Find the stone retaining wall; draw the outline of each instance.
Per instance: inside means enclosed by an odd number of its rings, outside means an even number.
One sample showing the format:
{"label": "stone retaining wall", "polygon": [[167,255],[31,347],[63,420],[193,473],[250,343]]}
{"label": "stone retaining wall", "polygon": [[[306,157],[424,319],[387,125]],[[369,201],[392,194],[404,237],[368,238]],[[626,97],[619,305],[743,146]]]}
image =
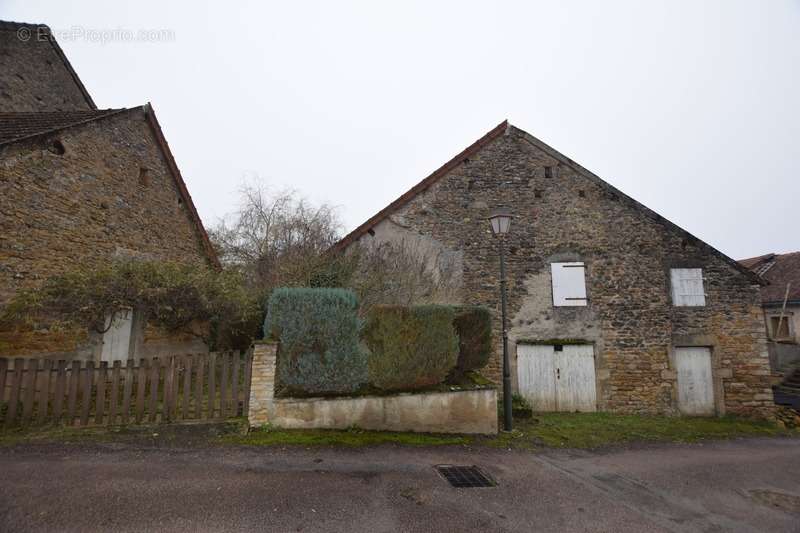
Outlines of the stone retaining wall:
{"label": "stone retaining wall", "polygon": [[255,345],[254,352],[250,393],[249,426],[256,427],[268,424],[284,428],[325,429],[344,429],[355,426],[363,429],[441,433],[458,433],[489,434],[497,432],[497,394],[495,389],[466,390],[445,392],[405,393],[387,396],[344,397],[340,398],[297,398],[279,399],[274,397],[274,387],[277,344],[263,343]]}

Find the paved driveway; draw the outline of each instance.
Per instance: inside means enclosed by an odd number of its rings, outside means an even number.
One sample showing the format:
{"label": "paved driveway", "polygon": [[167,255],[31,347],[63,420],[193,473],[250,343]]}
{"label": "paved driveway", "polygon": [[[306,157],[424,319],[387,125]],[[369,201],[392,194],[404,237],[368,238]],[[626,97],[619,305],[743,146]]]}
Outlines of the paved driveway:
{"label": "paved driveway", "polygon": [[[767,439],[724,442],[701,445],[673,445],[599,452],[554,452],[543,454],[453,447],[411,448],[384,446],[365,449],[193,448],[147,448],[128,444],[27,446],[0,450],[0,530],[5,531],[425,531],[800,531],[800,439]],[[499,481],[495,488],[453,489],[432,469],[435,464],[478,464]]]}

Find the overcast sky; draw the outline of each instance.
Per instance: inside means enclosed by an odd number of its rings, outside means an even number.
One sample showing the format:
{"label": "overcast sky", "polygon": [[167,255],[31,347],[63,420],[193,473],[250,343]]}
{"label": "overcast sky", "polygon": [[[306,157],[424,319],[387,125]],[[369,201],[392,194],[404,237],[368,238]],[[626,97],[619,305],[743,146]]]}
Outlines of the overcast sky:
{"label": "overcast sky", "polygon": [[[336,204],[349,231],[504,119],[534,135],[662,215],[735,258],[799,249],[800,155],[800,0],[700,1],[421,2],[217,2],[0,0],[0,19],[49,24],[99,108],[153,105],[205,225],[235,209],[242,180],[260,179],[275,189],[294,187],[314,201]],[[124,39],[109,33],[118,30],[166,30],[166,38]]]}

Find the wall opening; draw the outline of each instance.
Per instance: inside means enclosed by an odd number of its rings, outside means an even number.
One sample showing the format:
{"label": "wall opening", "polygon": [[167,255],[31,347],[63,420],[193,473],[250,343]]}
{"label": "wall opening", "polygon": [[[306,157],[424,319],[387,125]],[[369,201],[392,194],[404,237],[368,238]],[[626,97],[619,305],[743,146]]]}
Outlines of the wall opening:
{"label": "wall opening", "polygon": [[47,148],[49,152],[59,156],[65,154],[65,148],[61,141],[56,139],[51,141]]}
{"label": "wall opening", "polygon": [[149,169],[144,167],[140,167],[139,172],[139,184],[145,187],[149,186],[151,182],[150,173]]}

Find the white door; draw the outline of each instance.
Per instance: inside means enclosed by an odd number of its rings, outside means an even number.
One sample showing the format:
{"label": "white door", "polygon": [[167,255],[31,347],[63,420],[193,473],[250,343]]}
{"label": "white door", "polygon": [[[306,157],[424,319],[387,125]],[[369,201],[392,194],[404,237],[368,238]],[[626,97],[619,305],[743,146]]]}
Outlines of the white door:
{"label": "white door", "polygon": [[675,352],[675,361],[677,373],[678,389],[678,407],[681,412],[688,415],[713,415],[715,411],[714,402],[713,382],[710,349],[706,347],[676,347]]}
{"label": "white door", "polygon": [[534,345],[522,344],[517,346],[517,367],[519,391],[521,395],[527,399],[534,411],[556,411],[555,357],[552,345]]}
{"label": "white door", "polygon": [[596,395],[595,372],[593,345],[564,345],[561,351],[555,351],[557,403],[558,410],[572,412],[576,411],[587,412],[596,412]]}
{"label": "white door", "polygon": [[535,411],[580,411],[591,412],[596,411],[596,390],[593,346],[589,345],[530,345],[522,344],[517,347],[517,364],[518,382],[520,394],[527,399]]}
{"label": "white door", "polygon": [[106,324],[107,329],[103,336],[103,343],[101,357],[101,361],[105,361],[112,362],[116,360],[127,360],[130,346],[133,317],[133,311],[130,309],[122,309],[113,314],[113,323],[109,323],[112,317],[108,316]]}

